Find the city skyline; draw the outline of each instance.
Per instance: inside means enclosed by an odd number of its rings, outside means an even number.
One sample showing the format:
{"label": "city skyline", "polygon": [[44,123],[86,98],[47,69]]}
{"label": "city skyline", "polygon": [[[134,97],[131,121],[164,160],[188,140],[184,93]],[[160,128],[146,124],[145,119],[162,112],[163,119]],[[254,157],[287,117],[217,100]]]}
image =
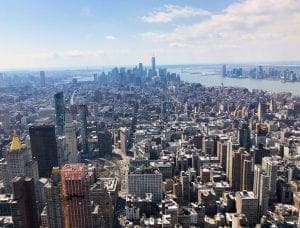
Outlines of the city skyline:
{"label": "city skyline", "polygon": [[2,33],[0,40],[0,49],[2,53],[0,60],[0,69],[64,68],[115,65],[131,65],[137,62],[150,63],[149,59],[153,56],[160,60],[160,64],[186,64],[207,63],[299,61],[297,54],[300,50],[300,29],[297,23],[300,19],[300,0],[261,1],[257,0],[235,1],[180,1],[137,1],[112,3],[101,1],[76,1],[76,3],[53,1],[12,1],[1,3],[0,16],[0,26]]}

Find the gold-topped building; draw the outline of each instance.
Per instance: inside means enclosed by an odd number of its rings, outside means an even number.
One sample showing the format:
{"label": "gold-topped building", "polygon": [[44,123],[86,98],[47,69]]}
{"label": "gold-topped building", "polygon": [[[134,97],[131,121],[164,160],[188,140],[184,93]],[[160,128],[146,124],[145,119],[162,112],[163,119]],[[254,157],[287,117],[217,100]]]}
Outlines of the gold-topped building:
{"label": "gold-topped building", "polygon": [[18,151],[22,150],[23,146],[21,141],[17,134],[15,132],[12,137],[12,140],[10,146],[10,151]]}
{"label": "gold-topped building", "polygon": [[[33,177],[35,182],[39,181],[38,180],[38,171],[37,162],[33,160],[32,161],[32,156],[30,152],[30,148],[31,147],[27,148],[25,143],[24,145],[15,131],[12,136],[12,140],[9,147],[8,146],[5,158],[5,159],[7,163],[7,171],[6,175],[8,178],[8,182],[11,182],[14,177],[18,176],[22,176]],[[12,186],[5,186],[6,188],[11,189]]]}

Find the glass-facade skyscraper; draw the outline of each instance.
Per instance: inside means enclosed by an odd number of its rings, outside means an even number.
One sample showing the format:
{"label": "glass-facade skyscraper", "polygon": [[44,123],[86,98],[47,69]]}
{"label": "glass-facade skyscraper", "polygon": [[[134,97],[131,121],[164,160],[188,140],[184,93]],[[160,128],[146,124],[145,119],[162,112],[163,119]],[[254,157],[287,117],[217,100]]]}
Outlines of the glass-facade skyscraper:
{"label": "glass-facade skyscraper", "polygon": [[65,119],[65,110],[64,97],[63,92],[59,92],[54,95],[55,108],[56,120],[57,133],[58,135],[62,135],[64,131]]}

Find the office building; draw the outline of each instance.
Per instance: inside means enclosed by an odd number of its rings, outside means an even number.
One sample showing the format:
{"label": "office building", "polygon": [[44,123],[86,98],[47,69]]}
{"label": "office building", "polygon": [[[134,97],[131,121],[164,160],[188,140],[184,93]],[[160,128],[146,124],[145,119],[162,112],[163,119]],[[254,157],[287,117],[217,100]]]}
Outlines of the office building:
{"label": "office building", "polygon": [[52,170],[52,168],[58,166],[58,162],[57,147],[55,132],[55,127],[51,125],[44,125],[42,126],[33,126],[29,128],[30,139],[32,154],[33,157],[37,160],[38,164],[39,176],[42,177],[50,177]]}
{"label": "office building", "polygon": [[258,222],[257,214],[257,210],[258,200],[254,193],[250,191],[243,191],[241,192],[236,192],[236,212],[240,214],[245,214],[251,227],[256,225],[255,224]]}
{"label": "office building", "polygon": [[249,128],[249,125],[246,123],[242,123],[238,130],[238,138],[240,147],[243,147],[247,149],[248,151],[251,147],[251,132]]}
{"label": "office building", "polygon": [[64,131],[65,121],[65,105],[63,92],[59,92],[54,95],[55,109],[56,121],[57,133],[58,135],[62,135]]}
{"label": "office building", "polygon": [[61,190],[60,173],[59,167],[54,167],[52,171],[52,174],[50,180],[44,187],[44,189],[46,201],[47,223],[49,228],[57,228],[64,227],[64,220],[62,204],[61,192],[59,191]]}
{"label": "office building", "polygon": [[152,57],[152,72],[153,76],[156,76],[156,66],[155,57]]}
{"label": "office building", "polygon": [[222,68],[222,76],[225,77],[227,76],[226,65],[223,65]]}
{"label": "office building", "polygon": [[87,120],[88,110],[86,105],[82,104],[78,106],[79,115],[80,121],[80,126],[81,144],[81,154],[82,152],[81,156],[85,158],[88,158],[89,156],[89,150],[87,136],[88,138],[87,125]]}
{"label": "office building", "polygon": [[101,216],[103,228],[104,227],[112,227],[113,219],[113,209],[114,211],[113,205],[114,207],[113,202],[108,190],[104,182],[100,180],[101,181],[96,182],[91,188],[91,200],[96,207],[98,207],[99,215],[100,218]]}
{"label": "office building", "polygon": [[258,109],[257,114],[259,122],[262,122],[264,120],[267,109],[266,103],[262,101],[260,101],[258,105]]}
{"label": "office building", "polygon": [[98,142],[99,148],[99,156],[101,157],[110,156],[112,153],[112,136],[110,132],[108,130],[103,122],[101,122],[97,127]]}
{"label": "office building", "polygon": [[121,127],[120,130],[120,147],[121,151],[123,154],[127,154],[128,150],[129,142],[129,132],[128,128]]}
{"label": "office building", "polygon": [[[3,172],[4,177],[5,175],[4,182],[6,189],[11,189],[11,185],[10,182],[14,177],[19,176],[25,176],[34,178],[34,183],[38,182],[39,177],[38,172],[38,167],[37,162],[32,159],[30,144],[29,143],[23,144],[20,139],[16,133],[14,133],[12,137],[12,140],[8,149],[5,157],[6,161],[7,162],[2,165]],[[3,166],[5,164],[7,166]],[[4,170],[6,167],[6,171]]]}
{"label": "office building", "polygon": [[265,215],[268,209],[269,198],[269,194],[270,178],[264,170],[263,170],[261,165],[255,165],[254,168],[254,182],[253,191],[255,195],[258,199],[258,218],[259,218],[263,215]]}
{"label": "office building", "polygon": [[45,87],[45,83],[46,85],[45,80],[45,72],[44,71],[40,71],[40,76],[41,86],[44,87]]}
{"label": "office building", "polygon": [[251,163],[252,159],[250,155],[245,149],[241,147],[239,150],[233,152],[232,163],[232,168],[230,178],[229,180],[233,191],[239,191],[243,190],[244,187],[249,188],[249,185],[251,188],[251,183],[252,179],[251,175],[252,175],[251,167]]}
{"label": "office building", "polygon": [[19,217],[18,221],[16,221],[15,227],[30,228],[38,228],[39,226],[37,212],[36,198],[35,196],[34,183],[32,178],[22,176],[22,177],[18,176],[13,179],[13,188],[14,198],[17,202],[17,208],[19,212],[20,217]]}
{"label": "office building", "polygon": [[270,185],[269,187],[270,197],[274,197],[276,194],[276,186],[278,167],[278,161],[274,158],[276,157],[263,157],[262,160],[262,169],[265,170],[266,174],[270,177]]}
{"label": "office building", "polygon": [[70,163],[76,163],[80,161],[80,156],[79,152],[77,148],[77,144],[75,128],[72,118],[71,114],[70,113],[66,113],[65,130],[65,142],[67,146],[66,148],[68,156],[67,157],[67,162]]}
{"label": "office building", "polygon": [[84,164],[76,163],[78,164],[67,164],[62,167],[61,172],[62,195],[63,201],[63,205],[64,221],[65,227],[69,228],[76,227],[92,227],[91,207],[90,194],[90,185],[88,173],[87,168]]}
{"label": "office building", "polygon": [[137,169],[133,171],[128,174],[128,194],[143,198],[145,198],[147,192],[148,193],[152,193],[153,198],[153,202],[160,203],[162,199],[162,175],[157,169],[147,168],[140,168],[142,169]]}

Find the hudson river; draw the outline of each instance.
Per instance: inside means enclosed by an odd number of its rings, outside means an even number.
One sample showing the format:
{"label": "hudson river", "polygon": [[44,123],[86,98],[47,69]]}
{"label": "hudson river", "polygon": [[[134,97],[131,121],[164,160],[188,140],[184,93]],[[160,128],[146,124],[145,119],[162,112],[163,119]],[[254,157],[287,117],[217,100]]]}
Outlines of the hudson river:
{"label": "hudson river", "polygon": [[192,82],[200,83],[205,86],[221,86],[223,82],[223,86],[242,87],[247,88],[250,90],[255,89],[262,90],[266,90],[272,92],[290,92],[296,95],[300,96],[300,82],[288,82],[284,83],[280,81],[276,80],[261,80],[245,78],[240,79],[223,77],[220,74],[220,70],[218,70],[214,67],[192,66],[187,67],[185,66],[178,67],[172,66],[174,67],[168,66],[168,71],[173,72],[180,74],[181,80],[185,81]]}

